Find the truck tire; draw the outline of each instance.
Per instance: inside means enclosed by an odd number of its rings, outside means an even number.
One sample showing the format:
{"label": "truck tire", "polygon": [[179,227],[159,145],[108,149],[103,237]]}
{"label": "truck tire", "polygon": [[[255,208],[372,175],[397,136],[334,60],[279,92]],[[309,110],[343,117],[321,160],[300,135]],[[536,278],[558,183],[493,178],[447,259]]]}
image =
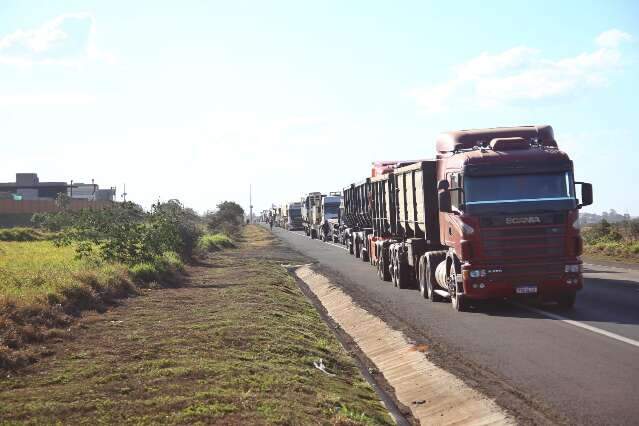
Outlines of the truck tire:
{"label": "truck tire", "polygon": [[354,244],[355,256],[356,258],[360,258],[361,250],[359,243],[356,238]]}
{"label": "truck tire", "polygon": [[379,275],[381,280],[384,281],[391,281],[391,274],[389,269],[388,256],[384,256],[384,254],[383,249],[380,253],[378,260],[378,268],[380,272]]}
{"label": "truck tire", "polygon": [[354,251],[352,242],[349,238],[346,242],[346,243],[348,247],[349,254],[352,255],[354,254]]}
{"label": "truck tire", "polygon": [[452,262],[450,267],[449,274],[449,292],[451,296],[451,304],[454,309],[459,312],[463,312],[468,310],[468,302],[465,295],[457,291],[457,285],[456,281],[457,277],[457,269],[455,263],[457,262]]}
{"label": "truck tire", "polygon": [[361,255],[361,260],[365,262],[369,262],[369,254],[367,250],[363,249],[362,248]]}
{"label": "truck tire", "polygon": [[566,310],[572,309],[573,308],[576,301],[576,293],[577,292],[573,291],[572,292],[561,294],[557,299],[557,301],[559,308]]}
{"label": "truck tire", "polygon": [[397,273],[397,284],[396,286],[400,289],[408,289],[410,286],[410,277],[408,271],[408,265],[400,260],[399,256],[396,261]]}
{"label": "truck tire", "polygon": [[437,282],[435,276],[435,271],[437,267],[445,258],[445,252],[436,252],[432,253],[427,253],[425,256],[425,278],[427,290],[428,299],[432,302],[442,302],[444,298],[438,294],[434,291],[437,286]]}
{"label": "truck tire", "polygon": [[426,281],[426,265],[425,256],[421,256],[419,263],[419,269],[418,273],[419,279],[419,287],[420,293],[423,298],[428,299],[429,295],[428,287]]}
{"label": "truck tire", "polygon": [[317,234],[315,230],[313,229],[311,229],[310,232],[310,238],[313,239],[317,239]]}

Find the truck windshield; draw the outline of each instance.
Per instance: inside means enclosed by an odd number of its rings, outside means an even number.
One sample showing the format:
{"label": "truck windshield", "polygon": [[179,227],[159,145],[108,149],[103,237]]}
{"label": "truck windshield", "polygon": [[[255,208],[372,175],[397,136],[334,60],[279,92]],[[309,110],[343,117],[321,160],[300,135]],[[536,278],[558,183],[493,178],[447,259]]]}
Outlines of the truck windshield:
{"label": "truck windshield", "polygon": [[326,218],[336,218],[338,217],[339,209],[339,204],[325,204],[324,209],[324,213]]}
{"label": "truck windshield", "polygon": [[289,209],[289,216],[292,217],[301,217],[301,210],[299,209]]}
{"label": "truck windshield", "polygon": [[469,206],[482,204],[505,203],[519,203],[552,201],[567,201],[574,200],[574,186],[571,172],[528,175],[470,176],[464,176],[464,186],[465,204]]}

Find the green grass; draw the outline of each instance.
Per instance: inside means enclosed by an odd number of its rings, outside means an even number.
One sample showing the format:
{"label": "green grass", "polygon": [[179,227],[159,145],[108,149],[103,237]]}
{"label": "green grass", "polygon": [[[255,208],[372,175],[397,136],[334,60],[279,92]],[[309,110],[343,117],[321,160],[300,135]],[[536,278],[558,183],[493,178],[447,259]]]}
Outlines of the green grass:
{"label": "green grass", "polygon": [[55,234],[48,233],[32,228],[21,228],[17,227],[17,228],[0,229],[0,241],[40,241],[49,240],[53,238]]}
{"label": "green grass", "polygon": [[0,297],[11,299],[21,304],[26,304],[64,296],[65,291],[72,287],[83,285],[82,279],[88,279],[88,274],[93,275],[98,282],[107,283],[113,278],[121,273],[121,268],[116,265],[91,265],[76,258],[74,248],[69,246],[65,247],[58,247],[48,241],[37,241],[35,242],[0,242]]}
{"label": "green grass", "polygon": [[597,241],[597,242],[584,244],[584,253],[588,255],[607,257],[612,259],[621,260],[639,261],[639,242],[611,241]]}
{"label": "green grass", "polygon": [[25,365],[38,358],[28,344],[45,341],[58,328],[67,326],[72,322],[69,316],[77,316],[81,311],[90,310],[103,311],[117,300],[139,292],[138,288],[147,287],[177,286],[181,281],[184,264],[176,253],[168,252],[149,263],[137,265],[128,268],[121,264],[79,259],[73,246],[56,246],[52,241],[6,242],[0,241],[0,369]]}
{"label": "green grass", "polygon": [[[0,418],[9,423],[29,423],[184,424],[311,424],[344,425],[393,424],[391,419],[372,388],[361,375],[357,366],[280,263],[302,262],[297,254],[286,252],[263,230],[249,225],[244,234],[246,241],[235,250],[216,252],[199,265],[187,267],[189,280],[184,287],[149,293],[101,316],[99,321],[90,323],[75,339],[65,341],[55,355],[34,366],[25,374],[13,375],[0,382]],[[321,357],[333,376],[328,376],[312,366]]]}
{"label": "green grass", "polygon": [[225,248],[231,248],[236,246],[231,239],[227,235],[223,234],[206,234],[201,237],[198,242],[198,249],[205,252],[213,252],[221,250]]}

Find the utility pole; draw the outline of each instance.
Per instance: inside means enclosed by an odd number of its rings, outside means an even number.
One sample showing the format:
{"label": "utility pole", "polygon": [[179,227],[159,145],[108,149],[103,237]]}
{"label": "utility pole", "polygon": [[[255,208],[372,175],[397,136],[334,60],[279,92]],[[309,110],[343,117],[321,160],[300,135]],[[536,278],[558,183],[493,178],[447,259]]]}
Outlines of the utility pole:
{"label": "utility pole", "polygon": [[122,199],[123,197],[123,202],[126,202],[126,197],[128,194],[126,192],[126,184],[123,184],[123,193],[121,195]]}
{"label": "utility pole", "polygon": [[252,209],[253,211],[252,198],[252,186],[250,183],[249,188],[249,222],[252,223],[253,223],[253,216]]}

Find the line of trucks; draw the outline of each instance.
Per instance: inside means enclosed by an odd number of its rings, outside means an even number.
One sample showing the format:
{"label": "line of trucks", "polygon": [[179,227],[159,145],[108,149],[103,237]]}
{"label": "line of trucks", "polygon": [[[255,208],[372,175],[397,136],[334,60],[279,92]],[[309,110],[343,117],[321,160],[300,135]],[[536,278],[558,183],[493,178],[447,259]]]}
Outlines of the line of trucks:
{"label": "line of trucks", "polygon": [[583,245],[579,227],[579,208],[593,203],[592,184],[575,181],[573,163],[567,154],[559,149],[551,125],[452,131],[437,136],[435,159],[407,161],[384,161],[374,163],[370,176],[335,193],[311,192],[300,201],[271,209],[264,218],[288,230],[303,230],[308,237],[345,245],[350,254],[376,267],[379,279],[391,282],[400,289],[418,287],[422,296],[434,303],[449,299],[454,310],[465,311],[474,301],[522,297],[534,297],[557,302],[562,308],[571,308],[575,303],[577,291],[583,286],[581,253]]}

